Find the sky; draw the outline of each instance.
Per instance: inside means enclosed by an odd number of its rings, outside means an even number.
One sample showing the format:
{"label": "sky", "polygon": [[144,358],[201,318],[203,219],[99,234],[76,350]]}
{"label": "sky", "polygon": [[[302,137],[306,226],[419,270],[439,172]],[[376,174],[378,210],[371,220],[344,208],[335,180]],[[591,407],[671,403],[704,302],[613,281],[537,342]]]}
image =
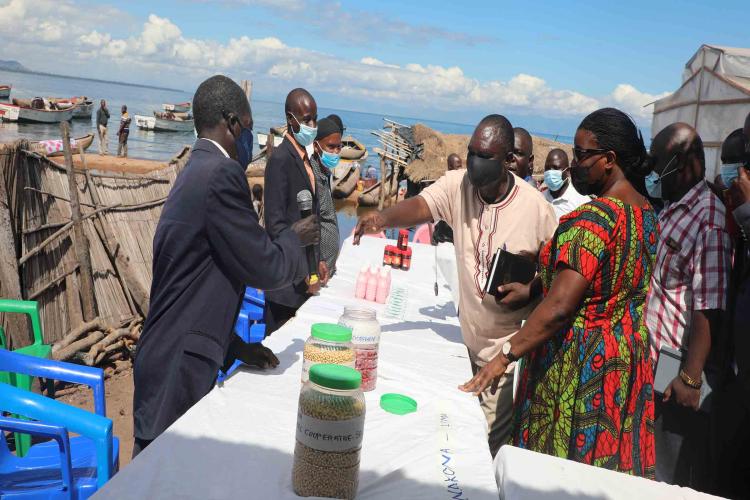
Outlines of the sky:
{"label": "sky", "polygon": [[604,106],[615,106],[631,114],[645,128],[651,123],[651,108],[643,106],[678,89],[683,66],[703,43],[738,47],[750,45],[747,24],[750,9],[747,0],[590,2],[477,0],[473,2],[370,0],[327,2],[316,0],[131,0],[127,2],[72,0],[0,0],[0,59],[15,59],[32,70],[169,87],[192,92],[203,79],[217,73],[254,81],[253,98],[281,102],[290,89],[301,86],[309,89],[323,107],[473,124],[488,113],[503,113],[516,125],[547,133],[570,133],[587,113]]}

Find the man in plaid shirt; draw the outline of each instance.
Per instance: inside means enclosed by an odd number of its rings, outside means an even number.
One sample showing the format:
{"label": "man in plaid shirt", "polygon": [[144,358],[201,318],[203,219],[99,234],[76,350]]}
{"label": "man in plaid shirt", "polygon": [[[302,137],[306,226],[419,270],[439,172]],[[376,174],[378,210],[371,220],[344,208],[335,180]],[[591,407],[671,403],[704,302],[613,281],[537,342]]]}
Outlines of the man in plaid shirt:
{"label": "man in plaid shirt", "polygon": [[707,488],[708,452],[708,414],[698,411],[702,373],[711,370],[706,364],[711,348],[711,339],[719,334],[722,312],[726,307],[732,248],[732,243],[726,228],[725,207],[709,187],[705,179],[705,160],[702,142],[696,131],[687,124],[677,123],[665,128],[654,139],[651,152],[656,161],[654,170],[645,181],[651,197],[663,199],[667,204],[659,216],[660,232],[657,254],[644,316],[648,327],[654,361],[658,364],[659,350],[664,346],[686,350],[680,371],[661,396],[655,395],[656,479],[702,490]]}

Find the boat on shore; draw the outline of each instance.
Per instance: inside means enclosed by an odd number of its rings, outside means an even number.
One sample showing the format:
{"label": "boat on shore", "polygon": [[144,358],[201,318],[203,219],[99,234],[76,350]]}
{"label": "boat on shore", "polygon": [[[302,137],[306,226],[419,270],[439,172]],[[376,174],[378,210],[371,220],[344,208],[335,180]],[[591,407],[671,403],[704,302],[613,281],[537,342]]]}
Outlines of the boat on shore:
{"label": "boat on shore", "polygon": [[[334,174],[332,189],[332,197],[338,199],[348,198],[355,189],[360,178],[360,169],[358,166],[350,164],[347,164],[336,167]],[[337,177],[336,173],[341,173],[341,175]]]}
{"label": "boat on shore", "polygon": [[[49,157],[63,156],[64,155],[62,139],[52,139],[33,142],[31,144],[34,149]],[[94,139],[94,133],[77,138],[71,139],[70,144],[72,152],[74,155],[78,153],[81,148],[85,151],[90,147]]]}
{"label": "boat on shore", "polygon": [[[268,134],[261,133],[257,133],[258,144],[260,148],[264,148],[268,141]],[[274,134],[273,139],[274,147],[278,147],[283,141],[283,137],[278,136]]]}
{"label": "boat on shore", "polygon": [[[358,202],[359,206],[365,206],[369,207],[379,205],[380,193],[382,182],[378,182],[362,192],[358,198]],[[391,173],[386,177],[385,184],[385,199],[386,201],[398,192],[398,183],[392,182],[393,174]]]}
{"label": "boat on shore", "polygon": [[8,99],[10,95],[12,86],[8,85],[0,85],[0,99]]}
{"label": "boat on shore", "polygon": [[351,136],[342,138],[342,147],[340,155],[343,160],[355,160],[362,161],[366,159],[368,155],[367,148],[358,140]]}
{"label": "boat on shore", "polygon": [[14,105],[0,103],[0,121],[17,122],[19,115],[19,107]]}
{"label": "boat on shore", "polygon": [[186,102],[182,103],[162,104],[164,111],[169,111],[177,113],[186,113],[190,111],[192,106],[191,102]]}

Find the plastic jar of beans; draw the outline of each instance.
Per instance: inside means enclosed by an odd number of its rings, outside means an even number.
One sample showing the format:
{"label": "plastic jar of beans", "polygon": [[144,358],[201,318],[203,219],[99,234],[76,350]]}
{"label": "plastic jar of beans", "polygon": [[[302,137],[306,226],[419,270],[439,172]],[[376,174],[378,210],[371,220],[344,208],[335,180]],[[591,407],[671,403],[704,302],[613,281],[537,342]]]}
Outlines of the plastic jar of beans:
{"label": "plastic jar of beans", "polygon": [[336,364],[354,368],[355,364],[355,353],[352,343],[352,330],[341,325],[326,323],[312,324],[311,334],[305,343],[303,353],[303,360],[302,383],[307,382],[310,368],[317,364]]}
{"label": "plastic jar of beans", "polygon": [[375,389],[377,380],[377,375],[379,344],[381,329],[376,317],[376,312],[371,308],[345,307],[343,315],[339,318],[339,324],[352,329],[352,341],[356,358],[355,367],[360,373],[362,377],[362,390],[366,392]]}
{"label": "plastic jar of beans", "polygon": [[353,499],[357,493],[361,448],[365,415],[365,399],[360,388],[361,375],[354,369],[338,365],[318,364],[310,368],[309,379],[302,387],[299,399],[295,449],[292,476],[293,489],[297,495],[346,499]]}

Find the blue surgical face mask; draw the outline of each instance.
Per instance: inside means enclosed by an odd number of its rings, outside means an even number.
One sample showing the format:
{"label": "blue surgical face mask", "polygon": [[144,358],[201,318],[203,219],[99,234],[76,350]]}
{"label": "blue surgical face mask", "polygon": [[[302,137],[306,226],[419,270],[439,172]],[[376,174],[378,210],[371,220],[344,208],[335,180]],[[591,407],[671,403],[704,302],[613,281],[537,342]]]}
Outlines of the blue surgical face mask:
{"label": "blue surgical face mask", "polygon": [[328,168],[332,169],[338,165],[340,158],[339,154],[330,153],[323,150],[320,156],[322,164]]}
{"label": "blue surgical face mask", "polygon": [[237,151],[238,161],[243,168],[247,168],[252,158],[253,146],[253,137],[251,128],[242,127],[240,134],[235,140],[235,146]]}
{"label": "blue surgical face mask", "polygon": [[721,177],[724,184],[728,189],[739,174],[738,169],[742,167],[744,163],[735,163],[731,164],[722,164],[720,172]]}
{"label": "blue surgical face mask", "polygon": [[670,170],[669,168],[672,163],[678,156],[674,155],[665,168],[664,173],[660,176],[657,172],[653,171],[645,177],[645,187],[650,197],[654,199],[662,199],[662,179],[672,173],[677,172],[677,166]]}
{"label": "blue surgical face mask", "polygon": [[547,186],[551,191],[556,192],[560,190],[565,184],[565,180],[563,177],[563,172],[568,169],[562,170],[549,169],[544,172],[544,181]]}
{"label": "blue surgical face mask", "polygon": [[295,132],[292,130],[294,136],[299,145],[306,148],[313,143],[317,134],[317,127],[311,127],[301,123],[299,121],[291,112],[290,114],[298,124],[300,128],[299,132]]}

